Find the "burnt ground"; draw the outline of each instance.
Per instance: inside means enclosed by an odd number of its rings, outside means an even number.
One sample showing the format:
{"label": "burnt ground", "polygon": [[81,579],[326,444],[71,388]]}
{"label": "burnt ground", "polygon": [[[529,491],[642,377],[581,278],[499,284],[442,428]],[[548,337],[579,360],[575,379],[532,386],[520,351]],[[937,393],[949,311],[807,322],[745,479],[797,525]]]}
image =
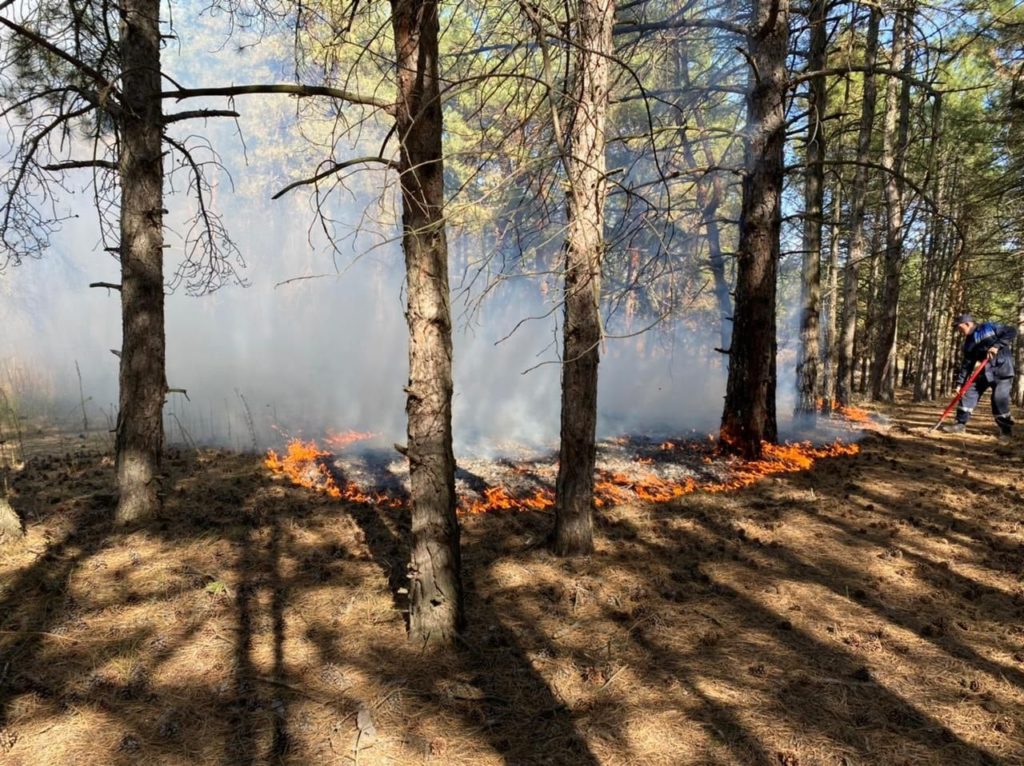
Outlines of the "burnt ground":
{"label": "burnt ground", "polygon": [[861,454],[822,460],[806,471],[774,476],[732,493],[695,493],[662,505],[620,505],[599,510],[596,555],[580,560],[556,560],[541,545],[552,520],[549,512],[495,513],[463,517],[469,625],[464,648],[448,656],[425,655],[406,641],[399,597],[403,555],[403,512],[332,501],[273,479],[257,457],[209,452],[171,454],[165,518],[134,530],[112,528],[113,472],[109,457],[84,452],[32,458],[16,478],[14,504],[29,523],[26,543],[0,552],[0,765],[67,764],[622,764],[1022,764],[1024,756],[1024,439],[998,447],[985,422],[971,436],[928,436],[935,409],[906,406],[892,412],[891,428],[864,436]]}

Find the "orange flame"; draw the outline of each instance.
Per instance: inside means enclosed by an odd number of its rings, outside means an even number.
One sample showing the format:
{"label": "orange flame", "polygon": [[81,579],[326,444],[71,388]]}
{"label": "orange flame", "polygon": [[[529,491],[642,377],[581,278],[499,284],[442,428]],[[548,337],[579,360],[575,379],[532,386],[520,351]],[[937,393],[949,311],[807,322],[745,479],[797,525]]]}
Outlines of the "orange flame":
{"label": "orange flame", "polygon": [[326,459],[330,457],[331,453],[320,449],[315,441],[304,442],[298,438],[290,441],[283,457],[278,455],[274,450],[268,450],[264,465],[274,473],[285,476],[294,484],[323,493],[334,499],[341,499],[360,504],[376,504],[394,508],[402,507],[404,501],[382,492],[367,493],[359,489],[357,485],[347,482],[340,488],[326,463]]}
{"label": "orange flame", "polygon": [[[870,423],[872,419],[869,411],[853,406],[844,406],[833,402],[831,412],[852,423]],[[820,411],[824,406],[824,399],[818,398],[815,403]]]}
{"label": "orange flame", "polygon": [[[681,481],[670,481],[651,474],[634,477],[624,473],[599,471],[594,485],[595,505],[599,507],[632,502],[664,503],[698,491],[717,493],[735,490],[748,486],[767,476],[807,470],[819,459],[858,454],[859,445],[836,442],[831,445],[816,447],[809,442],[776,445],[767,443],[763,445],[763,459],[753,461],[731,460],[731,476],[725,480],[699,482],[689,477]],[[339,486],[325,461],[332,454],[319,448],[315,441],[304,442],[296,439],[289,442],[286,453],[281,457],[273,450],[268,451],[265,464],[272,472],[286,477],[294,484],[323,493],[332,498],[362,504],[375,504],[393,508],[405,507],[405,501],[382,492],[366,492],[350,482]],[[457,502],[460,513],[477,514],[500,510],[520,511],[549,509],[556,503],[553,491],[547,488],[537,488],[531,495],[519,496],[501,485],[485,488],[482,498],[474,499],[460,497]],[[710,463],[710,458],[705,456],[702,461]]]}
{"label": "orange flame", "polygon": [[299,439],[290,440],[285,455],[280,457],[274,450],[268,450],[264,463],[271,471],[286,476],[293,484],[322,492],[333,498],[340,498],[342,494],[329,470],[322,460],[331,454],[320,449],[314,441],[305,442]]}
{"label": "orange flame", "polygon": [[871,422],[871,414],[867,411],[863,409],[851,406],[845,406],[839,405],[834,410],[846,419],[852,422],[865,423]]}
{"label": "orange flame", "polygon": [[485,513],[496,510],[512,510],[519,511],[548,509],[554,505],[554,495],[550,490],[542,489],[537,489],[533,495],[524,497],[517,497],[511,494],[505,487],[495,486],[484,489],[484,497],[471,502],[464,498],[460,498],[459,505],[460,512],[474,514]]}
{"label": "orange flame", "polygon": [[348,431],[343,433],[328,431],[323,441],[328,445],[337,450],[343,449],[354,443],[374,438],[378,434],[371,432],[366,432]]}

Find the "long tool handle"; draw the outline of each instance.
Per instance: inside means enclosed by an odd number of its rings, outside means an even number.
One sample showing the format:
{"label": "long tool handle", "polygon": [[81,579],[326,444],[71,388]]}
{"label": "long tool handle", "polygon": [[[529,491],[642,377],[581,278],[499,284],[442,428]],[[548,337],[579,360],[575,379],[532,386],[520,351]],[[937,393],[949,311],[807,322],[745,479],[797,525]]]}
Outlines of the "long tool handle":
{"label": "long tool handle", "polygon": [[948,405],[938,421],[932,429],[933,431],[939,428],[943,421],[957,404],[990,360],[987,356],[975,370],[958,392],[952,401]]}

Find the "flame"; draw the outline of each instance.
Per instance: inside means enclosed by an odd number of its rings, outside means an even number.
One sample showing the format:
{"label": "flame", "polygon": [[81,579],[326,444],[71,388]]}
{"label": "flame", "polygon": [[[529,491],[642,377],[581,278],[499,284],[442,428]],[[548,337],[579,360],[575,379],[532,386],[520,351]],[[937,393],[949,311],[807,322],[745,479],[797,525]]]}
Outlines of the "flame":
{"label": "flame", "polygon": [[840,405],[835,408],[836,412],[846,419],[852,422],[867,423],[871,422],[871,414],[867,411],[863,409],[851,406],[844,406]]}
{"label": "flame", "polygon": [[[853,423],[870,423],[872,420],[870,412],[861,408],[850,406],[844,406],[833,402],[831,411],[833,415],[837,415],[846,420]],[[816,402],[819,412],[824,406],[824,399],[818,398]]]}
{"label": "flame", "polygon": [[[815,446],[808,442],[763,445],[763,458],[751,461],[729,458],[730,476],[725,480],[699,482],[689,477],[680,481],[670,481],[651,473],[636,477],[622,472],[598,471],[594,488],[596,507],[635,502],[665,503],[695,492],[720,493],[743,488],[771,475],[808,470],[819,459],[858,454],[859,445],[837,441],[830,445]],[[326,463],[331,453],[320,448],[315,441],[291,440],[283,457],[269,449],[265,462],[266,467],[297,485],[323,493],[330,497],[360,504],[373,504],[393,508],[406,507],[406,501],[383,492],[367,492],[350,482],[339,485]],[[502,510],[519,511],[551,509],[555,503],[553,490],[546,488],[536,488],[531,495],[516,495],[503,485],[487,487],[480,498],[459,497],[456,504],[460,513],[476,514]],[[374,435],[351,433],[339,435],[346,444]],[[703,463],[712,462],[710,456],[703,456]],[[637,461],[643,466],[648,461]],[[682,445],[672,444],[678,450]]]}
{"label": "flame", "polygon": [[376,437],[378,434],[371,432],[359,432],[350,430],[346,432],[334,432],[329,430],[326,437],[324,438],[324,442],[335,450],[341,450],[356,442],[370,439]]}
{"label": "flame", "polygon": [[549,489],[537,489],[533,495],[524,497],[517,497],[513,495],[503,486],[495,486],[484,489],[483,498],[471,502],[464,498],[460,498],[459,505],[460,512],[474,514],[485,513],[496,510],[513,510],[517,511],[534,510],[544,510],[550,508],[554,505],[554,495]]}
{"label": "flame", "polygon": [[334,499],[341,499],[360,504],[376,504],[394,508],[402,507],[404,503],[401,499],[393,497],[383,492],[364,492],[355,484],[347,482],[343,486],[339,486],[326,463],[332,453],[320,449],[314,440],[306,441],[294,439],[287,444],[287,452],[281,457],[273,450],[269,450],[263,464],[273,472],[289,479],[293,484],[320,492]]}
{"label": "flame", "polygon": [[323,460],[331,454],[320,449],[314,440],[306,442],[299,439],[293,439],[287,446],[287,452],[281,457],[273,450],[268,450],[264,463],[271,471],[285,476],[296,485],[322,492],[333,498],[341,498],[342,493]]}

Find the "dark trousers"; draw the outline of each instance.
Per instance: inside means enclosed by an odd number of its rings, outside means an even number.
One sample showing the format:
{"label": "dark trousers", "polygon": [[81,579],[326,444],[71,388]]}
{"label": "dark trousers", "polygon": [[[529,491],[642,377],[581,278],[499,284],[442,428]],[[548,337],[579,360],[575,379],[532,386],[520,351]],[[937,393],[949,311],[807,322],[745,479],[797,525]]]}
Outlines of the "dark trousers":
{"label": "dark trousers", "polygon": [[989,381],[981,374],[965,393],[958,405],[956,419],[958,423],[966,424],[977,406],[982,395],[988,388],[992,388],[991,405],[992,412],[996,422],[1001,429],[1008,429],[1014,423],[1011,414],[1010,399],[1012,384],[1012,378],[1006,378]]}

